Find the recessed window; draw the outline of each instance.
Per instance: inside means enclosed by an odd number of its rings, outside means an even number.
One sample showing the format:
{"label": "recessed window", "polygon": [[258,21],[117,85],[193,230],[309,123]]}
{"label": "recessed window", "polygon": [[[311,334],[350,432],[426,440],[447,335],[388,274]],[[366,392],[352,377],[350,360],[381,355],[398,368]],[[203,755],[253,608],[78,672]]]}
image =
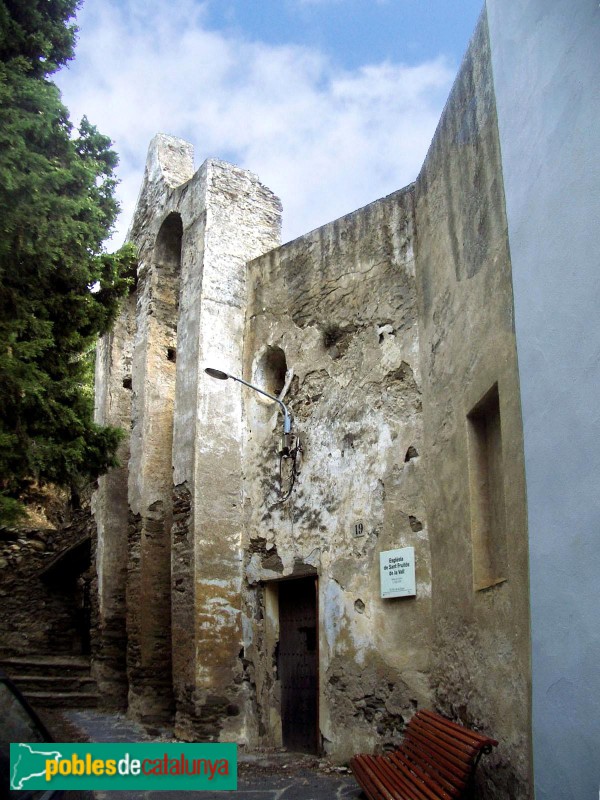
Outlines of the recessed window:
{"label": "recessed window", "polygon": [[469,448],[469,459],[471,514],[471,525],[474,590],[483,590],[507,580],[506,512],[504,496],[504,473],[500,409],[498,387],[496,383],[467,416]]}
{"label": "recessed window", "polygon": [[287,369],[287,364],[284,352],[280,347],[267,345],[256,365],[253,376],[255,384],[272,395],[277,396],[282,392],[285,384]]}

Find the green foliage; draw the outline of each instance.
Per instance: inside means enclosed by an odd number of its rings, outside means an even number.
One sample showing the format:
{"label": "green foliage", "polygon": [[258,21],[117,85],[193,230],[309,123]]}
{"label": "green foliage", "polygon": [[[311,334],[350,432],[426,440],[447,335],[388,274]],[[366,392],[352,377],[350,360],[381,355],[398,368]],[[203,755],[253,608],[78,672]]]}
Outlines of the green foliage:
{"label": "green foliage", "polygon": [[132,286],[136,255],[130,244],[113,256],[104,252],[103,245],[114,223],[118,209],[114,196],[116,156],[108,139],[84,118],[75,134],[56,86],[46,77],[73,56],[74,28],[68,24],[79,0],[0,0],[0,504],[0,522],[16,513],[13,501],[31,479],[67,485],[98,475],[115,463],[114,454],[121,434],[116,430],[95,425],[92,420],[93,400],[85,385],[89,380],[89,353],[98,335],[106,333],[118,313],[119,300]]}
{"label": "green foliage", "polygon": [[0,4],[0,59],[4,64],[17,60],[27,65],[33,77],[43,77],[54,72],[73,57],[76,29],[74,25],[68,23],[81,4],[81,0],[3,0]]}

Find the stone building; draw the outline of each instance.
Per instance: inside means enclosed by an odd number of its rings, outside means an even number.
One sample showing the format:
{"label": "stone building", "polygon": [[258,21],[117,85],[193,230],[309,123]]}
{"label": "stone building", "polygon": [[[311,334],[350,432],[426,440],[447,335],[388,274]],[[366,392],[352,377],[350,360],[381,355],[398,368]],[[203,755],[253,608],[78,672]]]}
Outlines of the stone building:
{"label": "stone building", "polygon": [[[96,498],[98,603],[95,674],[108,702],[148,721],[172,718],[181,737],[321,751],[342,762],[354,752],[392,746],[416,707],[430,707],[495,736],[502,744],[479,770],[486,796],[520,798],[537,797],[582,798],[600,782],[591,752],[598,743],[598,634],[592,632],[599,550],[592,543],[600,508],[591,477],[598,474],[599,423],[569,415],[553,379],[578,380],[578,400],[591,405],[598,376],[598,332],[571,325],[580,303],[592,319],[600,287],[590,254],[598,251],[598,197],[589,194],[598,163],[592,121],[598,112],[598,10],[588,0],[520,3],[488,0],[419,175],[413,184],[289,243],[280,246],[280,203],[255,175],[221,161],[207,160],[196,173],[188,143],[160,134],[152,142],[130,237],[139,247],[138,282],[112,332],[100,344],[97,362],[97,418],[132,431],[122,446],[122,466],[102,479]],[[380,553],[414,547],[416,594],[381,599]],[[281,405],[238,383],[217,381],[205,373],[207,366],[236,376],[281,399],[293,416],[292,434],[283,451]],[[565,522],[564,501],[576,478],[586,517],[576,531]],[[555,234],[565,213],[578,240]],[[579,281],[566,281],[566,254]],[[566,639],[554,636],[553,619],[560,620]],[[545,70],[548,51],[556,56],[556,69]],[[571,545],[578,548],[579,564],[569,563]]]}

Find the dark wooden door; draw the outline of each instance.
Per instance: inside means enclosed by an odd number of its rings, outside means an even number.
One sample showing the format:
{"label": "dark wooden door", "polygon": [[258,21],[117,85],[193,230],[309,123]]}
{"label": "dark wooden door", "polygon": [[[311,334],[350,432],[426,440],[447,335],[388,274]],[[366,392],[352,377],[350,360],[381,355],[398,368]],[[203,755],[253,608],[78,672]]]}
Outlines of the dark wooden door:
{"label": "dark wooden door", "polygon": [[317,579],[312,577],[281,582],[279,586],[279,611],[280,633],[278,667],[281,689],[281,700],[283,743],[290,750],[309,753],[317,753],[319,748],[318,725],[318,639],[317,616]]}

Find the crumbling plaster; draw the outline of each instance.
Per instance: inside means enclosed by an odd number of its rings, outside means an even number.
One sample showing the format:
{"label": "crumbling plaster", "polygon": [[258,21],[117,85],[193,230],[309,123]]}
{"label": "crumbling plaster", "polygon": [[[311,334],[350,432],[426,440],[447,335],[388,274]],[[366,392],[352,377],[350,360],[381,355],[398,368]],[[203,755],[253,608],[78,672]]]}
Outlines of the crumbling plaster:
{"label": "crumbling plaster", "polygon": [[[244,349],[244,378],[252,381],[265,346],[281,348],[294,375],[286,396],[304,451],[301,473],[289,501],[280,502],[277,449],[282,417],[275,404],[266,405],[259,396],[245,389],[244,467],[246,596],[248,620],[254,615],[262,593],[258,583],[302,574],[312,567],[319,579],[320,727],[325,749],[341,761],[360,748],[373,748],[378,741],[394,742],[402,726],[402,717],[429,700],[427,632],[431,625],[429,547],[418,454],[422,448],[421,402],[413,247],[413,187],[409,187],[263,256],[249,265],[249,296]],[[416,547],[419,598],[383,601],[379,596],[379,551],[411,545]],[[261,641],[245,641],[245,658],[252,663],[255,684],[278,685],[266,631]],[[257,710],[266,742],[278,743],[270,720],[277,717],[277,691],[271,691]],[[363,522],[364,536],[354,536],[354,525]],[[395,717],[386,712],[386,704],[397,711]]]}

